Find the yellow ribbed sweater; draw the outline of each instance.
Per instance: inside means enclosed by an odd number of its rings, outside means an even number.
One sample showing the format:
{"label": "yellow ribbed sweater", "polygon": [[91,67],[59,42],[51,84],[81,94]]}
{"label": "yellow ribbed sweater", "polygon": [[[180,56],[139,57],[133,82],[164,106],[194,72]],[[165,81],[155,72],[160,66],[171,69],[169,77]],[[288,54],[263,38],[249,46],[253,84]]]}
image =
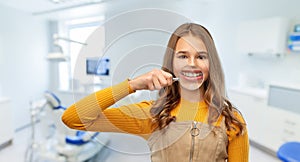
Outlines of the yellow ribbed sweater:
{"label": "yellow ribbed sweater", "polygon": [[[91,94],[70,106],[64,113],[61,120],[69,127],[73,129],[82,130],[102,132],[119,132],[135,134],[147,139],[153,130],[152,128],[151,117],[149,111],[152,105],[153,101],[146,101],[138,103],[135,103],[123,106],[116,106],[119,108],[108,108],[121,99],[134,92],[130,88],[128,81],[127,80],[118,84]],[[181,99],[179,105],[171,111],[171,115],[176,116],[176,121],[192,121],[205,122],[208,112],[207,105],[203,102],[194,103]],[[232,130],[226,132],[229,140],[228,149],[228,162],[248,162],[249,147],[249,143],[247,131],[242,135],[237,137],[236,135],[236,131]],[[240,120],[244,122],[243,117],[237,112],[235,112],[236,117]],[[220,121],[215,123],[218,125]]]}

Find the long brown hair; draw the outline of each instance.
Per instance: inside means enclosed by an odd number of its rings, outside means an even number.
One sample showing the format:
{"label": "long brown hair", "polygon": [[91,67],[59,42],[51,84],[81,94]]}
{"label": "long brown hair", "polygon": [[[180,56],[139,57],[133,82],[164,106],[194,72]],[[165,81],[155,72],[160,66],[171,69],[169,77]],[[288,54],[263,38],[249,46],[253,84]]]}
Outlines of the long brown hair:
{"label": "long brown hair", "polygon": [[[192,23],[187,23],[178,27],[171,36],[169,40],[168,45],[164,57],[163,67],[162,69],[169,72],[173,75],[173,65],[174,51],[178,40],[182,37],[187,35],[191,35],[198,38],[202,40],[206,46],[208,54],[209,64],[209,74],[208,79],[204,82],[203,86],[205,91],[203,96],[204,102],[208,105],[209,109],[208,123],[211,124],[217,120],[221,113],[225,118],[225,123],[228,130],[235,129],[232,125],[233,124],[238,127],[240,131],[236,134],[239,135],[245,130],[245,126],[242,122],[238,120],[234,114],[234,111],[237,111],[226,97],[225,92],[224,74],[222,68],[214,42],[211,35],[207,29],[200,25]],[[178,82],[174,82],[171,86],[167,86],[159,91],[159,98],[156,100],[151,109],[150,112],[153,118],[155,129],[161,129],[167,126],[171,121],[175,121],[176,117],[170,115],[171,111],[178,105],[181,97],[178,92],[179,86]]]}

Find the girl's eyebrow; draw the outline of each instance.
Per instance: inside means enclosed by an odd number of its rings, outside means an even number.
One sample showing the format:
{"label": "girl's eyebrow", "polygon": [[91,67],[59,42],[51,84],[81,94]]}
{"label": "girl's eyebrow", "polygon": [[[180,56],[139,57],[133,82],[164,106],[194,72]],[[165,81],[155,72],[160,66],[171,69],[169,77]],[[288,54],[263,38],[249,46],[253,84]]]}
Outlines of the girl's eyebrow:
{"label": "girl's eyebrow", "polygon": [[199,51],[198,54],[203,54],[207,55],[209,53],[205,51]]}
{"label": "girl's eyebrow", "polygon": [[185,51],[181,50],[179,51],[175,51],[175,54],[180,54],[178,53],[185,54],[189,52],[187,51]]}
{"label": "girl's eyebrow", "polygon": [[[190,52],[183,50],[179,50],[181,51],[175,51],[175,54],[186,54]],[[203,54],[207,55],[209,53],[206,51],[198,51],[198,54]]]}

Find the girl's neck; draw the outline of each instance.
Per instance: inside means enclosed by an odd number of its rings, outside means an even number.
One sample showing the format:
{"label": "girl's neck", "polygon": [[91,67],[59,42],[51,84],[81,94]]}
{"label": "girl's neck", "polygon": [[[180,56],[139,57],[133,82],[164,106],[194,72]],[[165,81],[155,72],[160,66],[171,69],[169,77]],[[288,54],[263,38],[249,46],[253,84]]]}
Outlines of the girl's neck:
{"label": "girl's neck", "polygon": [[180,92],[181,98],[183,98],[185,100],[192,102],[198,102],[203,101],[203,97],[204,91],[202,87],[200,89],[196,90],[193,91],[182,88],[181,87]]}

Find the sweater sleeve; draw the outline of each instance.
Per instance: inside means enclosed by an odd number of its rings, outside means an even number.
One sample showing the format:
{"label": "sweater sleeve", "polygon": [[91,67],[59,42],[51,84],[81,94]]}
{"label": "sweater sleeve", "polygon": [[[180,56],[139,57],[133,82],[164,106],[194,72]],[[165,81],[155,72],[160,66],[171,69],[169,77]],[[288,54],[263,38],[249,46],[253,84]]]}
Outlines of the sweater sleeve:
{"label": "sweater sleeve", "polygon": [[69,107],[67,109],[62,116],[62,120],[67,127],[74,129],[91,131],[106,132],[118,132],[136,134],[145,134],[150,133],[151,129],[151,120],[149,112],[151,106],[151,102],[147,102],[147,101],[129,105],[118,107],[120,108],[107,108],[115,103],[129,94],[134,92],[130,88],[128,81],[125,81],[111,87],[101,90],[91,94],[75,103]]}
{"label": "sweater sleeve", "polygon": [[[249,141],[247,129],[244,131],[242,135],[238,136],[236,136],[236,132],[240,130],[236,127],[235,126],[236,130],[232,130],[228,132],[227,133],[229,138],[228,151],[228,162],[248,162],[249,160]],[[245,123],[245,122],[242,116],[239,112],[235,112],[235,116],[241,121]]]}

